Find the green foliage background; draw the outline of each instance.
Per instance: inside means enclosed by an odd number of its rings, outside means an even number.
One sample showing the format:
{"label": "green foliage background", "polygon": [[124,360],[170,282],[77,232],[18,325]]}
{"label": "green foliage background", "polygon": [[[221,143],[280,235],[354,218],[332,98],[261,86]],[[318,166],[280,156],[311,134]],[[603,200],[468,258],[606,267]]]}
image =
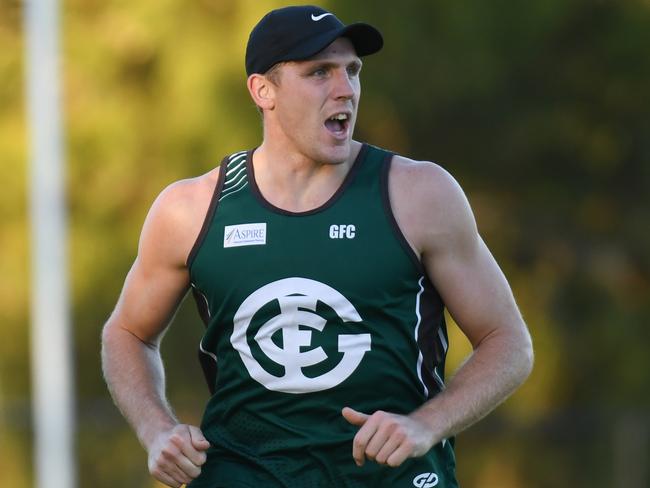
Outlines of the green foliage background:
{"label": "green foliage background", "polygon": [[[451,171],[465,188],[485,239],[509,278],[535,340],[537,363],[530,381],[500,409],[458,438],[458,476],[465,487],[647,487],[650,453],[650,199],[650,4],[647,0],[441,1],[322,1],[345,21],[364,20],[380,27],[387,41],[383,53],[366,59],[357,137],[420,159],[435,160]],[[146,456],[109,399],[100,373],[99,334],[134,257],[140,226],[156,194],[171,181],[208,171],[228,152],[256,145],[260,139],[260,120],[246,93],[243,53],[249,29],[269,9],[285,3],[262,0],[66,0],[62,6],[63,75],[77,401],[79,478],[81,487],[155,487],[146,471]],[[0,0],[0,248],[0,485],[18,488],[32,486],[29,354],[29,273],[27,205],[28,137],[25,117],[22,1]],[[185,303],[164,343],[170,398],[184,421],[197,422],[207,396],[194,355],[202,327],[191,304]],[[452,330],[451,370],[468,350],[467,343]]]}

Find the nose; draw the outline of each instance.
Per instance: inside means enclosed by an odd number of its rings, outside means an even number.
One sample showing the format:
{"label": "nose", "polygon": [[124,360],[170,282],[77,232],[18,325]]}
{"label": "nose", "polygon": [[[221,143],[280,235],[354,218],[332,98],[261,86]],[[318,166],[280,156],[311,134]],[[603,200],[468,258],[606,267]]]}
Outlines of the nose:
{"label": "nose", "polygon": [[345,69],[335,70],[334,81],[334,85],[332,90],[334,98],[348,100],[353,99],[355,94],[355,84],[354,80],[350,78],[348,71]]}

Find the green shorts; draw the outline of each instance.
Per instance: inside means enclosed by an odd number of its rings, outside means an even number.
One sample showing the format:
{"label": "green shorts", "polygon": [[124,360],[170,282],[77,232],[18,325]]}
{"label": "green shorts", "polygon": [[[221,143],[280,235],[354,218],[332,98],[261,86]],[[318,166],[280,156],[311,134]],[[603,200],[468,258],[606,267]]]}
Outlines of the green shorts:
{"label": "green shorts", "polygon": [[201,475],[187,486],[190,488],[383,488],[434,488],[458,488],[455,476],[455,462],[442,465],[438,451],[443,450],[443,446],[437,445],[424,457],[408,459],[399,467],[393,468],[368,461],[360,468],[354,463],[350,449],[326,452],[320,452],[307,448],[298,453],[287,453],[281,456],[267,456],[263,459],[255,459],[249,456],[235,455],[222,449],[213,447],[208,450],[206,463],[202,467]]}

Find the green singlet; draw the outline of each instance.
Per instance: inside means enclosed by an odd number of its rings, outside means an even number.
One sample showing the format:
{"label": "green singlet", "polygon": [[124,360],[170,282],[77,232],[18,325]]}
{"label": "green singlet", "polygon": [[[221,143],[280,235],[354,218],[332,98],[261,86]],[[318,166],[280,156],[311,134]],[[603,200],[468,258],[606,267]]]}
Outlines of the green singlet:
{"label": "green singlet", "polygon": [[369,461],[359,468],[352,459],[352,439],[359,428],[349,424],[340,413],[345,405],[367,414],[380,410],[406,415],[442,390],[447,340],[442,301],[398,227],[390,207],[388,195],[388,175],[392,154],[369,145],[364,145],[339,190],[320,208],[298,213],[281,210],[265,200],[256,185],[251,152],[238,152],[224,159],[205,222],[188,259],[192,290],[207,328],[198,352],[212,395],[204,414],[201,428],[212,446],[200,476],[190,484],[191,488],[244,487],[329,488],[380,487],[457,488],[453,439],[441,442],[422,457],[409,459],[396,469]]}

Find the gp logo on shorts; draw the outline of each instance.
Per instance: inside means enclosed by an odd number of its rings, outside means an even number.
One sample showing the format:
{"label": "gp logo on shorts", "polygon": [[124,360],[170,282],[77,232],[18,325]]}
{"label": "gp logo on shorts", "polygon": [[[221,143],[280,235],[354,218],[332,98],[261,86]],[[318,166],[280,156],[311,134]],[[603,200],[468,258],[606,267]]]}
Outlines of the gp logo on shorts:
{"label": "gp logo on shorts", "polygon": [[[331,308],[343,322],[361,322],[362,319],[354,307],[343,295],[333,288],[317,281],[298,277],[292,277],[270,283],[255,291],[242,302],[233,319],[234,324],[231,343],[238,352],[250,376],[269,390],[297,394],[327,390],[341,383],[353,373],[361,362],[365,353],[371,349],[371,335],[367,334],[338,334],[338,352],[343,354],[341,360],[328,371],[315,377],[304,375],[303,368],[320,364],[327,360],[328,356],[323,348],[319,346],[304,350],[313,344],[313,332],[306,327],[322,333],[328,321],[317,313],[317,303],[321,302]],[[253,338],[266,357],[283,368],[284,373],[281,377],[270,373],[254,357],[248,339],[248,331],[254,316],[263,307],[274,301],[279,305],[280,312],[260,326]]]}
{"label": "gp logo on shorts", "polygon": [[413,485],[417,488],[430,488],[438,485],[439,478],[436,473],[430,472],[426,472],[416,476],[413,480]]}

